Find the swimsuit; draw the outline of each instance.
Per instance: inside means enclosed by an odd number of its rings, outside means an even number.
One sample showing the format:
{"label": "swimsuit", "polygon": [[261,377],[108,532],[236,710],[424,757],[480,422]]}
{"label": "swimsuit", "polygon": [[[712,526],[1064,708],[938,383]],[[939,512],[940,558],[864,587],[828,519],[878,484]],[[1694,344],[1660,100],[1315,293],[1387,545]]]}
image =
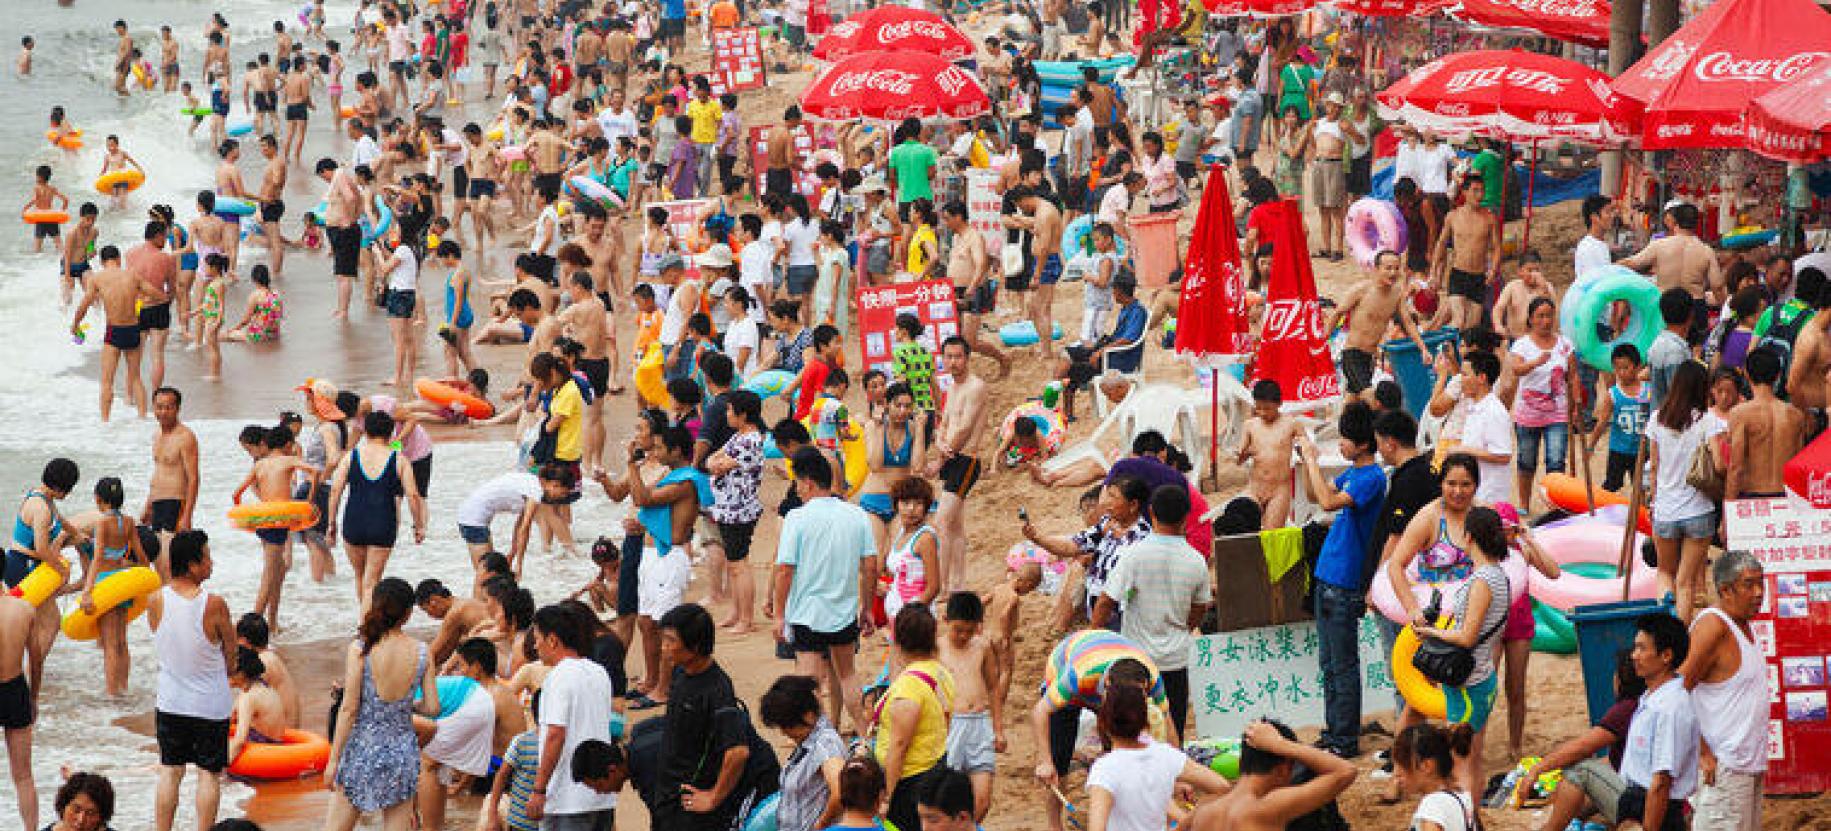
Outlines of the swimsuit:
{"label": "swimsuit", "polygon": [[213,281],[205,287],[200,305],[198,307],[198,314],[204,321],[214,321],[222,318],[223,304],[221,288]]}
{"label": "swimsuit", "polygon": [[1041,268],[1038,279],[1039,285],[1052,285],[1058,282],[1063,272],[1063,262],[1059,254],[1052,254],[1046,256]]}
{"label": "swimsuit", "polygon": [[[110,576],[127,568],[126,557],[130,549],[130,544],[124,544],[114,548],[102,547],[98,560],[90,566],[96,569],[106,569],[99,572],[95,579],[95,585],[99,585]],[[118,510],[113,510],[107,514],[117,520],[117,528],[132,533],[131,526]],[[116,605],[113,609],[126,609],[132,605],[132,601],[125,601]],[[111,610],[98,610],[99,614]],[[105,566],[104,562],[108,563],[113,567]]]}
{"label": "swimsuit", "polygon": [[1460,581],[1466,579],[1473,569],[1473,564],[1464,547],[1457,546],[1449,538],[1446,519],[1440,517],[1437,539],[1434,544],[1419,555],[1418,567],[1420,579],[1425,582],[1432,583]]}
{"label": "swimsuit", "polygon": [[[42,562],[36,556],[36,536],[33,527],[25,522],[22,516],[16,514],[13,535],[15,547],[7,550],[3,572],[0,572],[0,582],[9,588],[15,586]],[[45,499],[47,506],[51,508],[52,520],[48,536],[55,541],[62,533],[61,519],[47,496],[42,491],[32,490],[21,501],[35,497]]]}
{"label": "swimsuit", "polygon": [[123,326],[109,325],[105,328],[104,343],[122,351],[130,351],[138,349],[141,344],[141,329],[137,323]]}
{"label": "swimsuit", "polygon": [[462,306],[453,313],[452,309],[457,299],[452,279],[458,273],[455,269],[448,277],[445,286],[445,303],[452,327],[463,329],[467,329],[474,323],[474,316],[469,301],[469,294],[467,290]]}
{"label": "swimsuit", "polygon": [[270,292],[265,299],[256,301],[253,305],[245,333],[248,341],[252,343],[278,337],[280,322],[283,318],[283,304],[278,294]]}

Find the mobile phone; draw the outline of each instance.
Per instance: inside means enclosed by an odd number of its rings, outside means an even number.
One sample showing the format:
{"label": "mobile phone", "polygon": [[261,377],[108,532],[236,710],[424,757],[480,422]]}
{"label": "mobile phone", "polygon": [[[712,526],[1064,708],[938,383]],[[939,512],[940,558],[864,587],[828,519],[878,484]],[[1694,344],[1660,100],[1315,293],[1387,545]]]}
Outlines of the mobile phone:
{"label": "mobile phone", "polygon": [[1027,522],[1029,521],[1029,519],[1026,508],[1020,505],[1017,510],[1017,515],[1020,521]]}

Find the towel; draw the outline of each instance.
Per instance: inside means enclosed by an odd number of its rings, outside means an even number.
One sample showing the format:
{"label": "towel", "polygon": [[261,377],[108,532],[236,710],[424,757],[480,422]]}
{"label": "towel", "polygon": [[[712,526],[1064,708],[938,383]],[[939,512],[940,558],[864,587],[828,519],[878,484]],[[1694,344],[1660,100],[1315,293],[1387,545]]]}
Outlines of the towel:
{"label": "towel", "polygon": [[1260,543],[1266,562],[1268,578],[1273,583],[1279,582],[1294,567],[1300,564],[1303,558],[1303,535],[1301,527],[1284,527],[1260,532]]}

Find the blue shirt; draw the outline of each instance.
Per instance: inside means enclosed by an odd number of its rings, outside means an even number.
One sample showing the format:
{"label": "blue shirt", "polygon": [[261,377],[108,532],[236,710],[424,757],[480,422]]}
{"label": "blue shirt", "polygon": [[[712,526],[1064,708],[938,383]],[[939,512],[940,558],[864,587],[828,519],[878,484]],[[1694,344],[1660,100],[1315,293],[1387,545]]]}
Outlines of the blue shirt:
{"label": "blue shirt", "polygon": [[782,522],[776,564],[796,567],[782,618],[787,624],[804,626],[819,633],[836,633],[855,623],[860,609],[858,585],[862,560],[875,557],[877,549],[873,528],[867,514],[856,505],[830,496],[815,499],[788,513]]}
{"label": "blue shirt", "polygon": [[1610,387],[1612,411],[1608,444],[1610,452],[1631,455],[1638,452],[1637,444],[1643,434],[1650,414],[1650,398],[1648,390],[1644,385],[1636,396],[1629,396],[1618,385]]}
{"label": "blue shirt", "polygon": [[[1112,343],[1134,344],[1144,336],[1148,315],[1143,306],[1135,300],[1120,308],[1116,317],[1111,338]],[[1118,351],[1109,350],[1107,357],[1107,367],[1118,372],[1129,373],[1137,371],[1141,363],[1143,349]]]}
{"label": "blue shirt", "polygon": [[670,20],[680,20],[686,18],[685,0],[663,0],[663,19]]}
{"label": "blue shirt", "polygon": [[[648,534],[655,542],[658,553],[664,557],[674,545],[672,538],[672,504],[642,507],[638,509],[638,520]],[[674,469],[653,486],[654,491],[678,482],[691,481],[695,487],[699,510],[703,511],[715,502],[708,477],[696,469],[688,466]]]}
{"label": "blue shirt", "polygon": [[1353,504],[1337,513],[1323,545],[1316,568],[1316,577],[1327,584],[1352,591],[1364,591],[1362,562],[1384,501],[1386,486],[1385,474],[1377,464],[1350,467],[1334,479],[1334,486],[1353,500]]}

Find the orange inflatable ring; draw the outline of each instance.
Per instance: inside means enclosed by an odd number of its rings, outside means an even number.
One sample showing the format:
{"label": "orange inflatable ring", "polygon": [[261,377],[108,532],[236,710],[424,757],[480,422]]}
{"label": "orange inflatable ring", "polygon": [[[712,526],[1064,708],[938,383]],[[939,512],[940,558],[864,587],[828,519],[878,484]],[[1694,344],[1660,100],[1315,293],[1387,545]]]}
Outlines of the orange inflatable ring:
{"label": "orange inflatable ring", "polygon": [[486,419],[494,415],[494,408],[490,403],[478,397],[460,390],[446,383],[426,378],[416,380],[415,389],[420,398],[431,403],[461,412],[471,419]]}
{"label": "orange inflatable ring", "polygon": [[1412,627],[1408,625],[1401,630],[1395,641],[1389,667],[1394,684],[1411,709],[1427,718],[1436,719],[1445,718],[1447,711],[1446,698],[1440,686],[1426,678],[1413,665],[1412,660],[1419,647],[1419,639]]}
{"label": "orange inflatable ring", "polygon": [[46,223],[61,224],[67,223],[70,219],[68,211],[47,209],[31,209],[23,212],[22,219],[24,223],[33,225]]}
{"label": "orange inflatable ring", "polygon": [[[1590,509],[1590,501],[1582,480],[1575,476],[1563,473],[1551,473],[1540,477],[1540,490],[1545,501],[1560,509],[1570,513],[1584,513]],[[1628,505],[1628,498],[1612,491],[1607,491],[1598,486],[1594,490],[1596,508],[1614,505]],[[1648,509],[1644,505],[1640,511],[1637,524],[1640,533],[1650,535],[1652,531]]]}
{"label": "orange inflatable ring", "polygon": [[73,150],[82,148],[84,144],[80,137],[83,133],[79,130],[73,130],[66,133],[60,138],[55,130],[50,130],[45,133],[47,140],[56,146],[66,149]]}
{"label": "orange inflatable ring", "polygon": [[302,530],[316,524],[318,516],[315,506],[305,501],[287,500],[285,501],[257,502],[236,505],[230,509],[227,516],[232,525],[243,530],[272,529]]}
{"label": "orange inflatable ring", "polygon": [[281,736],[282,744],[248,743],[227,769],[230,774],[248,779],[263,780],[277,780],[294,779],[321,772],[328,763],[331,751],[330,743],[322,736],[302,730],[288,730]]}

